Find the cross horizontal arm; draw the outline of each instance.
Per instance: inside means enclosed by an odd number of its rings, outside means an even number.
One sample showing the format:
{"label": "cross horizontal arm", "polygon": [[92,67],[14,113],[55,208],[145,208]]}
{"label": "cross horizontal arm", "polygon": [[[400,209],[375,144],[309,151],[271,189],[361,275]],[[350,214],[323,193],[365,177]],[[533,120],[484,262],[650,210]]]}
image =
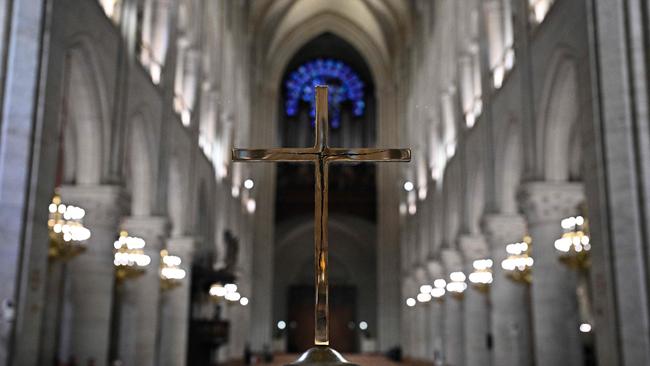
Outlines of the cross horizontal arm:
{"label": "cross horizontal arm", "polygon": [[329,162],[335,162],[352,162],[356,161],[371,162],[407,162],[411,160],[411,149],[391,149],[369,148],[326,148],[324,154]]}
{"label": "cross horizontal arm", "polygon": [[232,161],[258,161],[281,162],[310,162],[318,159],[319,153],[315,148],[272,148],[268,149],[232,149]]}

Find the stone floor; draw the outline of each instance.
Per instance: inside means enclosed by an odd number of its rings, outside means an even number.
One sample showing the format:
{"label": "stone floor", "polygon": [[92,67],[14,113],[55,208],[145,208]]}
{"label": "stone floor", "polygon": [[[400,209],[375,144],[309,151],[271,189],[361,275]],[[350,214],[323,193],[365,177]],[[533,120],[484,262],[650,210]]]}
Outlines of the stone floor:
{"label": "stone floor", "polygon": [[[384,357],[379,355],[346,355],[345,358],[352,362],[362,366],[398,366],[396,365],[405,366],[430,366],[430,364],[419,362],[405,361],[401,363],[392,362]],[[261,364],[259,365],[276,366],[282,366],[294,361],[297,359],[298,355],[277,355],[275,358],[273,363],[269,364]]]}

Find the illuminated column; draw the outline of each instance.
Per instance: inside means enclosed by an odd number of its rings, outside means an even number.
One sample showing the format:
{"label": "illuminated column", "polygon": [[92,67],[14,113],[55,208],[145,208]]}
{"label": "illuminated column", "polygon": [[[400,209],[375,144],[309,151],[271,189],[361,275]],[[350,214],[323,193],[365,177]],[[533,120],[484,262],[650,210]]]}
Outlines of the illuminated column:
{"label": "illuminated column", "polygon": [[525,219],[519,215],[490,215],[483,218],[483,229],[490,246],[493,260],[493,273],[494,281],[490,290],[490,295],[492,307],[492,317],[493,353],[492,364],[502,366],[528,366],[532,364],[532,344],[530,324],[530,294],[528,285],[521,283],[516,283],[507,277],[507,273],[501,266],[501,262],[507,258],[506,245],[520,242],[526,233],[526,226]]}
{"label": "illuminated column", "polygon": [[504,21],[504,14],[502,0],[488,0],[483,3],[486,19],[487,33],[489,45],[489,60],[490,64],[489,66],[491,70],[495,68],[502,61],[502,57],[504,53],[504,29],[503,25]]}
{"label": "illuminated column", "polygon": [[69,287],[66,294],[65,303],[64,329],[62,337],[62,356],[66,360],[74,357],[80,365],[92,362],[97,366],[105,366],[109,357],[109,351],[111,320],[111,308],[113,301],[114,273],[113,258],[113,243],[118,233],[118,221],[129,200],[124,196],[121,188],[117,186],[62,186],[59,191],[64,202],[85,208],[84,226],[91,230],[92,235],[88,242],[87,251],[69,262],[68,267],[68,279]]}
{"label": "illuminated column", "polygon": [[122,303],[115,306],[121,306],[120,317],[120,325],[118,345],[119,349],[119,358],[127,365],[150,366],[157,366],[156,351],[160,297],[160,251],[164,247],[163,239],[168,233],[168,220],[163,217],[129,217],[124,220],[121,229],[128,231],[129,235],[143,238],[146,244],[144,251],[151,259],[151,263],[146,268],[146,272],[141,276],[127,280],[123,284]]}
{"label": "illuminated column", "polygon": [[[154,12],[153,21],[151,27],[152,31],[150,35],[153,61],[162,65],[165,61],[169,42],[170,29],[173,25],[170,20],[171,20],[172,7],[177,6],[174,1],[158,0],[153,5]],[[155,0],[147,0],[151,2]]]}
{"label": "illuminated column", "polygon": [[527,219],[533,242],[533,255],[534,261],[532,287],[533,320],[535,355],[537,365],[582,365],[582,348],[579,335],[578,307],[576,293],[576,273],[560,263],[553,242],[562,235],[561,220],[566,217],[575,215],[579,204],[584,200],[582,184],[573,183],[533,182],[525,185],[521,193],[520,202]]}
{"label": "illuminated column", "polygon": [[167,244],[167,248],[170,254],[178,256],[182,259],[182,263],[180,267],[186,271],[186,276],[181,285],[162,294],[162,302],[160,330],[160,339],[159,362],[160,366],[186,366],[189,322],[189,313],[191,298],[190,288],[192,256],[194,251],[195,239],[191,237],[177,237],[168,239]]}
{"label": "illuminated column", "polygon": [[[472,366],[485,365],[490,358],[490,351],[488,348],[487,340],[490,330],[488,300],[486,294],[482,292],[468,280],[468,288],[465,292],[464,307],[464,342],[465,366]],[[462,251],[465,260],[464,271],[468,276],[474,271],[473,262],[476,260],[489,258],[488,248],[484,238],[481,236],[462,235],[459,239],[459,245]]]}
{"label": "illuminated column", "polygon": [[[462,366],[464,361],[463,309],[463,302],[462,297],[448,293],[445,297],[444,308],[445,317],[444,320],[444,355],[445,365],[454,366]],[[442,259],[447,277],[449,273],[455,272],[463,270],[461,257],[458,251],[454,249],[445,249],[442,253]]]}

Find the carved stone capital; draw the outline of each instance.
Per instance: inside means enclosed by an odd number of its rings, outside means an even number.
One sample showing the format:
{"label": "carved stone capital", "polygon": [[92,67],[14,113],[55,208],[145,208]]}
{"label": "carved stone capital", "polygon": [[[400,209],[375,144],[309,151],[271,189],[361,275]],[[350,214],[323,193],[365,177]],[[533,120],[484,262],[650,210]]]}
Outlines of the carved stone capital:
{"label": "carved stone capital", "polygon": [[407,276],[403,278],[402,286],[402,290],[404,295],[406,296],[410,296],[418,293],[419,292],[419,288],[416,283],[416,282],[412,276]]}
{"label": "carved stone capital", "polygon": [[482,224],[482,229],[491,247],[500,246],[511,243],[520,242],[526,233],[526,219],[521,215],[490,214],[483,217]]}
{"label": "carved stone capital", "polygon": [[427,263],[427,270],[429,277],[430,282],[433,283],[436,279],[445,278],[445,275],[443,266],[440,261],[434,260],[432,260]]}
{"label": "carved stone capital", "polygon": [[424,266],[420,266],[416,268],[415,268],[413,277],[417,283],[421,285],[426,284],[429,282],[427,271]]}
{"label": "carved stone capital", "polygon": [[482,3],[485,11],[488,15],[493,17],[496,16],[501,16],[503,11],[502,8],[503,8],[502,1],[498,0],[489,0]]}
{"label": "carved stone capital", "polygon": [[531,224],[556,221],[558,222],[563,218],[574,215],[578,212],[578,205],[584,201],[584,190],[582,184],[578,183],[556,182],[533,182],[523,185],[519,193],[519,203],[522,210]]}
{"label": "carved stone capital", "polygon": [[489,257],[489,251],[488,246],[485,239],[482,235],[461,235],[458,240],[459,247],[465,260],[471,263],[475,260],[480,259],[484,259]]}
{"label": "carved stone capital", "polygon": [[459,251],[455,249],[443,249],[441,255],[442,261],[447,272],[463,271],[463,264],[462,257]]}
{"label": "carved stone capital", "polygon": [[163,247],[163,239],[169,234],[169,222],[166,217],[156,216],[133,216],[122,219],[121,228],[129,232],[129,235],[141,237],[145,240],[149,251],[160,251]]}
{"label": "carved stone capital", "polygon": [[59,193],[63,202],[83,208],[86,212],[84,219],[84,223],[91,227],[95,225],[100,226],[115,225],[120,218],[130,205],[130,199],[121,186],[111,185],[99,185],[95,186],[75,185],[66,185],[59,188]]}
{"label": "carved stone capital", "polygon": [[167,249],[171,255],[179,256],[182,260],[182,266],[185,268],[189,268],[192,262],[192,258],[194,254],[196,239],[193,237],[187,236],[182,237],[172,237],[167,240]]}

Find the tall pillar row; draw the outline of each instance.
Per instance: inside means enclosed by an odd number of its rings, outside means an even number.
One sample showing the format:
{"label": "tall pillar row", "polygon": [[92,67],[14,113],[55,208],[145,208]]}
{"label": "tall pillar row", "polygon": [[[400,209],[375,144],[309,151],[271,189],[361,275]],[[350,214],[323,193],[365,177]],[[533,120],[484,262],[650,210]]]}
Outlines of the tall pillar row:
{"label": "tall pillar row", "polygon": [[[65,202],[85,208],[84,225],[91,230],[92,235],[83,254],[71,260],[67,265],[61,320],[60,338],[57,352],[63,361],[73,360],[79,364],[93,363],[98,366],[108,365],[110,354],[113,306],[120,306],[120,315],[117,347],[118,357],[126,365],[166,365],[181,366],[185,364],[190,296],[189,282],[185,281],[181,286],[161,295],[159,274],[160,256],[168,230],[168,220],[163,217],[128,217],[120,224],[120,220],[129,202],[121,188],[114,186],[62,186],[59,192]],[[113,261],[113,243],[117,236],[119,228],[127,230],[130,235],[142,237],[146,242],[145,253],[150,256],[152,261],[144,275],[128,281],[122,285],[121,304],[114,304],[115,276]],[[170,252],[181,257],[189,279],[195,239],[189,237],[169,239],[168,246]],[[159,313],[161,307],[167,311]]]}
{"label": "tall pillar row", "polygon": [[164,247],[164,239],[167,235],[169,226],[166,218],[153,216],[154,217],[128,217],[123,220],[121,228],[128,231],[129,235],[140,237],[145,240],[146,244],[144,251],[151,259],[151,263],[147,267],[144,274],[138,277],[128,280],[122,284],[122,302],[114,306],[120,306],[119,358],[127,365],[157,366],[157,341],[160,295],[160,252]]}
{"label": "tall pillar row", "polygon": [[67,294],[65,298],[64,321],[67,326],[63,329],[61,349],[64,360],[75,359],[78,364],[85,364],[92,362],[97,366],[104,366],[108,364],[114,282],[113,251],[113,243],[117,235],[116,228],[128,201],[120,187],[108,185],[100,186],[62,186],[59,191],[63,201],[87,209],[83,224],[91,230],[92,235],[87,244],[86,252],[68,263],[68,283]]}
{"label": "tall pillar row", "polygon": [[524,185],[520,193],[520,204],[527,218],[529,232],[533,239],[533,255],[535,260],[532,287],[532,308],[534,336],[534,352],[537,365],[582,365],[582,349],[580,340],[577,297],[576,292],[576,273],[560,263],[553,242],[562,235],[561,220],[566,217],[575,215],[578,211],[578,206],[584,199],[583,186],[577,183],[555,182],[532,182]]}
{"label": "tall pillar row", "polygon": [[524,217],[519,215],[494,214],[483,217],[483,231],[486,237],[494,263],[493,268],[493,283],[490,289],[491,315],[491,330],[493,342],[492,365],[505,366],[529,366],[533,364],[530,304],[530,290],[527,284],[513,282],[507,276],[507,272],[502,269],[501,262],[507,258],[506,246],[511,243],[520,242],[526,233],[526,223]]}

